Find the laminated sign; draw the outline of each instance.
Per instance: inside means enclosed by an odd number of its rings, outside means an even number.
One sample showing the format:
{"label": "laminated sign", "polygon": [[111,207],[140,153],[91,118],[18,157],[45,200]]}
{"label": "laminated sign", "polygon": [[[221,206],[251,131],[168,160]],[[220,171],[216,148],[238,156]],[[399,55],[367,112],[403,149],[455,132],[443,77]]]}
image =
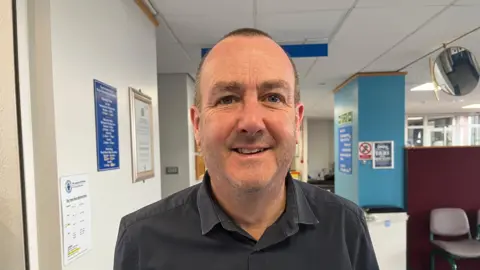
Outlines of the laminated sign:
{"label": "laminated sign", "polygon": [[358,150],[358,154],[359,160],[371,160],[372,158],[372,153],[373,147],[371,142],[360,142],[359,145]]}
{"label": "laminated sign", "polygon": [[394,142],[392,141],[380,141],[378,142],[374,142],[373,147],[374,151],[373,162],[373,168],[376,169],[393,169],[394,167]]}
{"label": "laminated sign", "polygon": [[348,112],[339,116],[338,121],[338,160],[339,172],[346,174],[352,174],[352,160],[353,128],[352,124],[353,118],[353,112]]}

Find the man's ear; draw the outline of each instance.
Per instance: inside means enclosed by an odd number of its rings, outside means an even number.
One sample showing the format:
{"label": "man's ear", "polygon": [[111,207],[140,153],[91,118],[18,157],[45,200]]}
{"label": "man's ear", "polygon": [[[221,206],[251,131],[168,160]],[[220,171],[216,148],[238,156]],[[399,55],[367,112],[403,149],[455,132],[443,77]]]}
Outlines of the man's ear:
{"label": "man's ear", "polygon": [[194,105],[190,108],[190,118],[194,131],[194,133],[195,141],[199,149],[201,149],[199,132],[200,126],[200,112],[198,108]]}
{"label": "man's ear", "polygon": [[296,120],[295,118],[296,124],[296,132],[295,130],[296,136],[296,143],[298,144],[301,134],[300,129],[301,131],[301,125],[303,124],[304,112],[304,106],[302,103],[298,103],[295,108],[296,114]]}

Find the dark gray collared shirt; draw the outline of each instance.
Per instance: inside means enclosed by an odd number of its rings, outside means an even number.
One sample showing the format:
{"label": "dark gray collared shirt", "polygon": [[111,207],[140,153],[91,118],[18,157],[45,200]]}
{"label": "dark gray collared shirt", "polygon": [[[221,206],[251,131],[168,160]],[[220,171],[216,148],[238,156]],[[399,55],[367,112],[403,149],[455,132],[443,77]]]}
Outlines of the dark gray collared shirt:
{"label": "dark gray collared shirt", "polygon": [[186,270],[191,269],[226,270],[290,270],[294,269],[309,270],[379,270],[362,210],[353,203],[319,188],[292,179],[290,175],[286,176],[287,194],[286,209],[281,217],[267,229],[259,241],[255,241],[250,235],[235,224],[216,202],[211,193],[209,177],[207,173],[202,183],[182,191],[124,217],[121,221],[115,252],[114,270]]}

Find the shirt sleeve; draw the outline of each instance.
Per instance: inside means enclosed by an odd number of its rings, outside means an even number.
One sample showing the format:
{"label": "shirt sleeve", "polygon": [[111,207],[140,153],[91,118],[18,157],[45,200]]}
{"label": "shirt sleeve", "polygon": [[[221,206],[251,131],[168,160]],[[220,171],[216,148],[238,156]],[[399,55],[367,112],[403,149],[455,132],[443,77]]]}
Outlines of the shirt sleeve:
{"label": "shirt sleeve", "polygon": [[353,270],[379,270],[379,266],[376,257],[366,221],[362,214],[362,218],[359,217],[358,232],[358,236],[356,240],[356,249],[354,253],[355,254],[352,262]]}
{"label": "shirt sleeve", "polygon": [[131,234],[131,230],[125,225],[124,219],[121,220],[119,229],[118,236],[115,249],[114,260],[114,270],[139,270],[138,247],[134,241]]}

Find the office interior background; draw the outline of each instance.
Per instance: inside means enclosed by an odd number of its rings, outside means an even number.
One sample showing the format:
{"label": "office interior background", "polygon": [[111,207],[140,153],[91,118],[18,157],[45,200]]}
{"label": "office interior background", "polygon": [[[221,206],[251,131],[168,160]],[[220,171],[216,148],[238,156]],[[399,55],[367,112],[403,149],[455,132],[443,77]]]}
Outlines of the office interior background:
{"label": "office interior background", "polygon": [[[473,235],[477,225],[474,221],[480,206],[477,163],[480,156],[480,117],[480,88],[464,96],[454,96],[438,90],[432,80],[431,63],[446,47],[461,46],[480,58],[480,1],[476,0],[251,0],[245,1],[223,0],[115,0],[93,1],[17,0],[0,2],[0,79],[0,268],[10,270],[95,270],[112,269],[114,249],[120,217],[185,188],[199,183],[206,168],[195,144],[188,109],[193,103],[194,79],[204,48],[209,48],[226,33],[240,27],[255,27],[268,32],[281,45],[322,45],[329,50],[293,58],[301,81],[301,99],[306,108],[301,137],[291,169],[293,175],[302,181],[311,182],[340,195],[355,192],[361,205],[368,179],[354,173],[356,181],[338,180],[338,127],[336,95],[344,82],[356,74],[406,73],[404,85],[404,107],[402,122],[379,118],[372,125],[379,131],[401,125],[403,142],[397,144],[405,153],[405,162],[397,160],[395,169],[402,181],[386,193],[403,198],[399,202],[409,218],[402,226],[405,235],[399,246],[405,266],[412,270],[430,269],[429,211],[438,207],[455,207],[467,210]],[[91,244],[85,253],[71,261],[65,262],[60,178],[81,174],[88,178],[91,210]],[[115,88],[117,92],[119,168],[100,172],[97,161],[97,137],[94,80],[99,80]],[[132,181],[132,161],[130,95],[129,88],[135,88],[151,98],[154,175],[143,181]],[[480,269],[478,260],[459,261],[459,269]],[[375,104],[386,102],[372,99],[368,103],[380,116],[382,112]],[[363,166],[357,159],[354,144],[353,171]],[[446,260],[438,259],[437,269],[449,269]],[[375,91],[391,91],[387,85]],[[386,230],[386,239],[394,234]]]}

